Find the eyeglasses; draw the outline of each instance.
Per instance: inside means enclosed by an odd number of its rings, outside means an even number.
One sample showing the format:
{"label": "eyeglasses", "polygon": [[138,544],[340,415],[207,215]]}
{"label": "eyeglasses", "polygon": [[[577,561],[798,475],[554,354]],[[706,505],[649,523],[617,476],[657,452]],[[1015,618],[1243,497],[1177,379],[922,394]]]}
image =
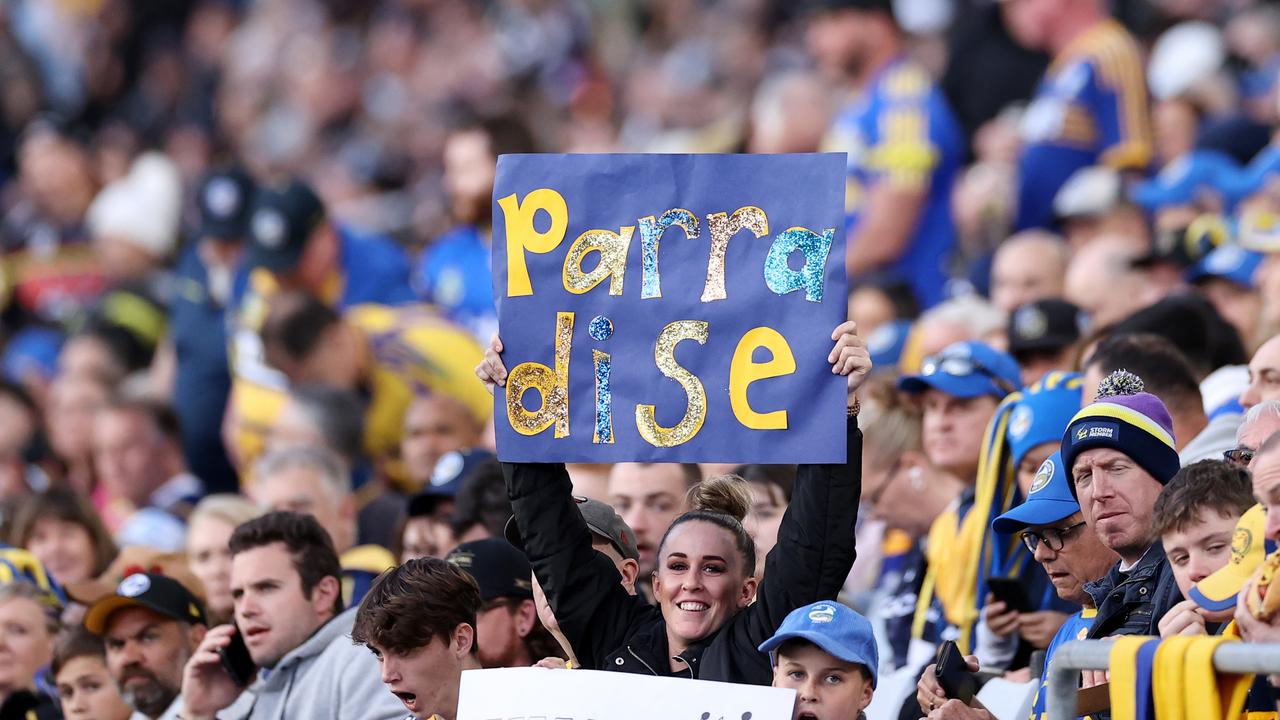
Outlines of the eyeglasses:
{"label": "eyeglasses", "polygon": [[920,375],[926,377],[940,373],[958,377],[966,377],[976,373],[988,378],[1005,393],[1011,393],[1017,390],[1011,383],[970,356],[954,355],[937,355],[926,358],[922,365]]}
{"label": "eyeglasses", "polygon": [[1225,460],[1236,465],[1247,468],[1256,453],[1256,449],[1245,446],[1240,446],[1223,452],[1223,456]]}
{"label": "eyeglasses", "polygon": [[1024,545],[1034,554],[1040,542],[1044,542],[1051,551],[1058,552],[1062,550],[1068,538],[1078,529],[1087,524],[1082,521],[1066,528],[1049,528],[1042,531],[1033,531],[1029,530],[1022,532],[1020,536]]}
{"label": "eyeglasses", "polygon": [[867,496],[867,503],[869,507],[874,507],[879,504],[880,500],[888,489],[893,484],[901,466],[901,455],[893,463],[885,475],[885,479],[880,484],[871,494]]}

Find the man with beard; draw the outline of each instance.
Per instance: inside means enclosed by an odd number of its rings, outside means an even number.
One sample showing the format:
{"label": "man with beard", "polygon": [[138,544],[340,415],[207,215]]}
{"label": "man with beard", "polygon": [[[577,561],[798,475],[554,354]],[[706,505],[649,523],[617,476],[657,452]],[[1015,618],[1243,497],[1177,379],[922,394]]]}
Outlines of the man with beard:
{"label": "man with beard", "polygon": [[177,580],[154,573],[135,573],[123,578],[113,594],[100,599],[90,607],[83,620],[87,630],[104,638],[108,669],[126,702],[135,710],[132,720],[176,719],[180,706],[183,667],[208,630],[200,600]]}
{"label": "man with beard", "polygon": [[485,340],[498,329],[490,269],[491,263],[492,198],[497,159],[501,154],[534,152],[532,136],[524,125],[513,117],[493,117],[462,126],[450,133],[443,148],[443,182],[449,197],[451,219],[456,225],[427,246],[418,262],[413,278],[415,289],[419,296],[439,308],[447,318],[471,331],[478,339]]}
{"label": "man with beard", "polygon": [[918,301],[927,309],[942,300],[947,277],[946,265],[956,240],[950,212],[951,187],[964,155],[965,137],[949,106],[925,69],[906,57],[905,36],[896,21],[890,0],[824,0],[809,26],[806,39],[811,55],[843,101],[823,149],[847,152],[846,213],[849,228],[846,263],[851,278],[882,271],[910,283]]}

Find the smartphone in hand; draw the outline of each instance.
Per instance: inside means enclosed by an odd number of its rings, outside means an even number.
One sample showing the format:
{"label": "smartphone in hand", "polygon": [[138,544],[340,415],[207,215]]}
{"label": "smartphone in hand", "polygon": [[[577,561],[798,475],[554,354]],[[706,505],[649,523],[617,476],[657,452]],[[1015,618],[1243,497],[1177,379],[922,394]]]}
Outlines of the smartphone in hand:
{"label": "smartphone in hand", "polygon": [[257,668],[250,655],[242,635],[237,627],[229,645],[218,650],[223,667],[238,687],[245,687],[249,685],[255,675]]}
{"label": "smartphone in hand", "polygon": [[971,702],[976,690],[976,680],[954,641],[947,641],[939,648],[935,669],[935,677],[947,698],[959,700],[967,705]]}
{"label": "smartphone in hand", "polygon": [[1034,611],[1021,581],[1015,578],[1001,577],[988,577],[987,582],[988,589],[995,599],[1005,604],[1008,609],[1020,613],[1029,613]]}

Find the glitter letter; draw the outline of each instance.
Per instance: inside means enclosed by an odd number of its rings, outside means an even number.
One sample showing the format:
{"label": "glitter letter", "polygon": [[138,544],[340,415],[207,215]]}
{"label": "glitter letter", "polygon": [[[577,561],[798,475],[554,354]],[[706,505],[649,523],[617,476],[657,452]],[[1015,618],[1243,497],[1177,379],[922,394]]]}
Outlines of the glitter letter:
{"label": "glitter letter", "polygon": [[683,228],[688,239],[697,239],[700,234],[699,218],[686,209],[677,207],[667,210],[656,221],[652,215],[639,219],[642,255],[642,299],[648,298],[661,297],[660,275],[658,269],[658,253],[659,239],[665,231],[674,224]]}
{"label": "glitter letter", "polygon": [[[626,226],[621,228],[621,234],[601,229],[588,230],[577,237],[571,245],[565,257],[563,269],[563,283],[566,290],[575,294],[582,294],[592,289],[607,277],[610,278],[609,295],[622,296],[628,249],[635,227]],[[582,263],[588,253],[599,252],[599,261],[593,270],[585,273],[582,269]]]}
{"label": "glitter letter", "polygon": [[725,259],[729,239],[743,229],[749,229],[758,239],[769,233],[768,220],[763,210],[755,206],[745,206],[738,209],[729,217],[724,212],[708,215],[707,222],[711,237],[708,267],[704,291],[701,297],[702,302],[724,299],[726,295],[725,282]]}
{"label": "glitter letter", "polygon": [[[557,313],[554,350],[554,371],[545,365],[532,361],[519,364],[509,373],[506,390],[507,417],[513,429],[524,435],[537,435],[554,424],[554,438],[562,438],[569,434],[568,375],[574,320],[574,313],[570,312]],[[541,398],[541,407],[536,411],[528,411],[523,404],[523,395],[530,389],[537,390]]]}
{"label": "glitter letter", "polygon": [[[564,199],[557,191],[543,187],[527,194],[523,203],[518,202],[515,193],[498,200],[505,219],[507,264],[507,297],[532,295],[532,290],[524,254],[526,250],[537,253],[546,253],[556,248],[563,240],[568,226],[568,209]],[[550,218],[549,230],[541,232],[535,228],[535,217],[540,209]]]}
{"label": "glitter letter", "polygon": [[[729,389],[732,410],[741,424],[749,429],[784,429],[788,427],[787,410],[782,410],[766,413],[757,413],[750,406],[747,395],[749,385],[756,380],[777,377],[794,373],[796,368],[793,354],[785,338],[779,332],[767,327],[757,327],[747,332],[736,347],[731,363]],[[771,359],[763,363],[754,362],[752,357],[757,346],[767,348],[771,354]]]}
{"label": "glitter letter", "polygon": [[662,374],[678,382],[686,392],[688,399],[686,412],[681,421],[671,428],[662,428],[656,421],[654,405],[637,405],[635,413],[637,428],[643,439],[656,447],[672,447],[685,443],[694,437],[703,425],[707,411],[705,390],[698,377],[678,364],[674,354],[675,347],[682,340],[691,339],[704,345],[708,338],[708,323],[704,321],[683,320],[669,323],[659,335],[655,347],[655,361]]}
{"label": "glitter letter", "polygon": [[[767,256],[764,266],[764,275],[767,287],[780,296],[804,288],[807,301],[821,303],[823,295],[825,266],[834,236],[834,228],[828,228],[820,235],[803,227],[791,227],[776,237]],[[803,251],[804,265],[800,271],[792,270],[789,264],[790,255],[797,250]]]}

